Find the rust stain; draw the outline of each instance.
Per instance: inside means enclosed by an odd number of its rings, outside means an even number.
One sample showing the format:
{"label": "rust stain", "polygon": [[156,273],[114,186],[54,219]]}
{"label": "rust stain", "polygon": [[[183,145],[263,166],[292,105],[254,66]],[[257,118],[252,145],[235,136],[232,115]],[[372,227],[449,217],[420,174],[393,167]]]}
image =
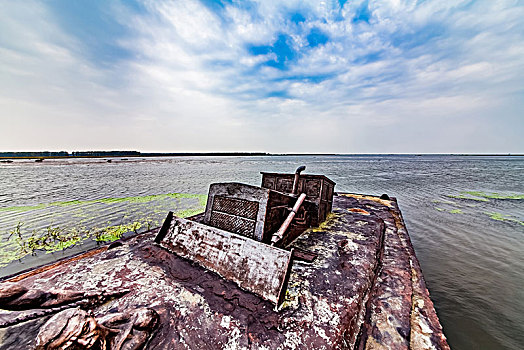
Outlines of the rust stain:
{"label": "rust stain", "polygon": [[72,262],[90,257],[100,253],[108,249],[106,247],[94,249],[89,251],[63,260],[47,265],[41,267],[27,272],[6,280],[6,281],[11,282],[17,282],[27,278],[58,267],[63,265],[67,265]]}
{"label": "rust stain", "polygon": [[379,203],[388,207],[389,208],[393,208],[393,200],[385,200],[375,196],[357,194],[347,193],[339,193],[340,196],[343,196],[358,199],[364,199]]}
{"label": "rust stain", "polygon": [[349,208],[348,210],[349,212],[358,213],[365,215],[369,215],[371,214],[367,211],[363,209],[359,208]]}

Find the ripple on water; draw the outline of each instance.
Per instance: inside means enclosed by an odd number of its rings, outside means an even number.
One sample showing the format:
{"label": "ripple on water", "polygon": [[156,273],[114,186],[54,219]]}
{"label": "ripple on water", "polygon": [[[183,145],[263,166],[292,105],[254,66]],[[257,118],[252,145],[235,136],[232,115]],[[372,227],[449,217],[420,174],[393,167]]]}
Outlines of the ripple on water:
{"label": "ripple on water", "polygon": [[[115,225],[147,217],[161,221],[168,210],[189,210],[203,204],[195,198],[166,199],[142,202],[97,202],[13,211],[2,211],[3,207],[30,206],[75,200],[84,201],[113,198],[140,197],[152,194],[181,193],[206,194],[210,183],[236,181],[258,185],[261,179],[259,171],[293,172],[298,165],[307,165],[306,173],[324,174],[335,181],[337,191],[380,195],[385,193],[397,198],[438,313],[453,349],[518,349],[524,342],[524,238],[524,226],[515,221],[494,219],[492,213],[499,213],[498,219],[524,220],[524,157],[410,156],[361,155],[355,156],[275,157],[184,157],[106,162],[94,159],[0,164],[0,232],[5,240],[5,231],[22,221],[32,228],[41,229],[50,224],[69,226],[77,225],[94,226],[111,223]],[[23,261],[24,268],[58,258],[69,252],[95,246],[96,242],[86,241],[84,247],[51,254],[41,254]]]}

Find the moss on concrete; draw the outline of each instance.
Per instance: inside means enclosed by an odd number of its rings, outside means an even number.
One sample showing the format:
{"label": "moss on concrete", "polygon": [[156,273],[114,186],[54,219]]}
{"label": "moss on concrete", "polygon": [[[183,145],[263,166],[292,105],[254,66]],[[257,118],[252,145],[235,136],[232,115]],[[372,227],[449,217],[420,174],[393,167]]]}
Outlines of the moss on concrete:
{"label": "moss on concrete", "polygon": [[327,216],[325,221],[323,222],[317,227],[309,228],[313,232],[323,232],[329,229],[330,229],[331,226],[335,224],[336,220],[336,218],[342,216],[341,214],[332,212],[327,215]]}

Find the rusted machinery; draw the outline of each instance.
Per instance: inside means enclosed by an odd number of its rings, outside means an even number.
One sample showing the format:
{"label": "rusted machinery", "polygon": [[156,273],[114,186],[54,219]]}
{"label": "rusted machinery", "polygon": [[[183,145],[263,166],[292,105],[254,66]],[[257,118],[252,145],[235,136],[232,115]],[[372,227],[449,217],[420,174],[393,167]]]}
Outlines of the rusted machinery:
{"label": "rusted machinery", "polygon": [[210,187],[207,205],[203,223],[214,227],[239,234],[256,240],[260,242],[269,243],[271,240],[272,234],[276,232],[287,215],[286,210],[295,203],[296,197],[291,195],[264,188],[238,183],[214,183]]}
{"label": "rusted machinery", "polygon": [[286,250],[287,246],[309,227],[319,225],[331,210],[335,183],[323,175],[300,175],[305,166],[298,168],[295,174],[262,173],[262,187],[253,186],[239,183],[217,183],[210,186],[209,194],[205,213],[201,220],[188,220],[176,217],[170,212],[154,241],[177,255],[190,260],[247,290],[279,306],[284,298],[293,258],[307,254]]}
{"label": "rusted machinery", "polygon": [[312,214],[311,221],[311,225],[316,226],[326,219],[328,213],[331,212],[332,206],[335,183],[324,175],[300,175],[301,168],[299,168],[295,174],[283,174],[262,172],[262,187],[285,193],[295,194],[300,193],[305,193],[307,197],[307,202],[312,203],[309,207],[309,213]]}

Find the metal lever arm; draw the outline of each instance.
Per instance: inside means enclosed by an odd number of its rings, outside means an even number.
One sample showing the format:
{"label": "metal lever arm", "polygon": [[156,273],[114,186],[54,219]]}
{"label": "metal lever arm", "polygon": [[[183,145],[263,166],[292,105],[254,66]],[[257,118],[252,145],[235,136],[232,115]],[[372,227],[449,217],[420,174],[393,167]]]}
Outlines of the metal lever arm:
{"label": "metal lever arm", "polygon": [[306,194],[302,193],[298,198],[292,210],[288,215],[286,219],[277,232],[272,236],[271,240],[271,244],[274,245],[282,239],[285,233],[292,221],[298,211],[303,203],[306,197]]}

